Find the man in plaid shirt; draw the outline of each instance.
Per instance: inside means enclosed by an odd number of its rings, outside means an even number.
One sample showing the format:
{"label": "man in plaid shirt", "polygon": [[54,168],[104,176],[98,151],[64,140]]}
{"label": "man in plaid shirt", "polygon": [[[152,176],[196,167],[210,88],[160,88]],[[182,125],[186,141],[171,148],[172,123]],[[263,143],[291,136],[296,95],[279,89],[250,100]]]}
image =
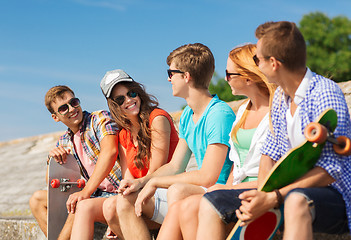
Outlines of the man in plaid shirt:
{"label": "man in plaid shirt", "polygon": [[[73,154],[81,170],[83,176],[87,181],[86,185],[81,191],[71,194],[66,204],[69,215],[65,225],[58,239],[69,239],[73,223],[76,206],[78,202],[91,197],[107,197],[116,193],[122,178],[121,172],[121,168],[117,160],[118,150],[118,131],[117,126],[112,120],[108,111],[98,111],[91,113],[82,110],[79,99],[75,97],[74,93],[68,86],[57,86],[52,88],[46,93],[45,102],[47,108],[55,122],[61,122],[66,125],[68,129],[65,134],[61,136],[55,148],[50,151],[47,162],[52,158],[61,164],[65,164],[67,154]],[[33,194],[30,200],[30,208],[42,231],[47,235],[47,190],[39,190]]]}
{"label": "man in plaid shirt", "polygon": [[[308,123],[314,121],[325,109],[332,108],[337,112],[338,120],[337,127],[334,133],[336,137],[343,135],[351,138],[351,127],[349,111],[343,94],[338,85],[329,79],[316,74],[306,67],[306,46],[303,36],[294,23],[284,21],[280,22],[268,22],[259,26],[256,30],[256,37],[258,38],[256,54],[254,60],[269,81],[275,83],[279,86],[275,92],[271,112],[272,128],[267,137],[262,153],[259,172],[258,185],[262,184],[265,178],[273,166],[288,150],[301,144],[305,138],[303,132]],[[235,222],[237,218],[243,221],[242,227],[272,208],[279,207],[284,201],[284,239],[313,239],[313,232],[321,232],[335,234],[349,232],[351,228],[351,157],[336,154],[331,143],[327,142],[317,163],[314,168],[292,184],[268,193],[255,190],[230,190],[221,192],[217,191],[206,194],[200,204],[200,219],[197,239],[204,237],[215,239],[208,234],[221,235],[210,227],[211,214],[218,214],[213,210],[217,207],[216,202],[223,204],[228,201],[238,206],[236,212],[230,215],[226,222]]]}

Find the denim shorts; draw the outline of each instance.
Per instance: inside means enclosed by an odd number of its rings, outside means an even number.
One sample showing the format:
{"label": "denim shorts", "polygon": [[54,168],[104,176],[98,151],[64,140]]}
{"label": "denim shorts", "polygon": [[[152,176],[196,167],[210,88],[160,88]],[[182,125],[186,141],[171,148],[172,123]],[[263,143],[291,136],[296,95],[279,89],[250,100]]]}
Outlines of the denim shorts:
{"label": "denim shorts", "polygon": [[153,215],[151,219],[153,221],[157,223],[162,224],[165,217],[168,211],[167,194],[168,189],[162,188],[157,188],[157,189],[154,195],[155,201],[155,206]]}
{"label": "denim shorts", "polygon": [[117,195],[118,193],[111,192],[107,192],[100,189],[97,189],[91,196],[91,198],[107,198]]}
{"label": "denim shorts", "polygon": [[218,190],[211,192],[206,193],[204,196],[209,202],[214,209],[225,224],[228,224],[232,222],[235,222],[239,219],[237,219],[235,211],[241,206],[241,201],[238,197],[241,193],[245,191],[251,190],[253,189],[239,189],[237,190]]}
{"label": "denim shorts", "polygon": [[346,208],[345,203],[341,194],[335,189],[331,187],[322,187],[318,188],[299,188],[291,190],[287,195],[285,199],[289,198],[289,194],[296,193],[303,195],[308,201],[313,201],[311,205],[311,214],[313,218],[313,231],[316,232],[332,234],[340,234],[344,233],[349,232],[348,226],[348,222],[346,212]]}

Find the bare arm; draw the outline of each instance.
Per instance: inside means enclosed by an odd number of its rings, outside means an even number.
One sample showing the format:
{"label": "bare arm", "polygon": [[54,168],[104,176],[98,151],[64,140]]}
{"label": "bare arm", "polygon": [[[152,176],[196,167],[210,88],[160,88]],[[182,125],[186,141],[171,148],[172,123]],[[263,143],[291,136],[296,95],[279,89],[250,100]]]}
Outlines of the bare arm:
{"label": "bare arm", "polygon": [[167,188],[171,185],[175,183],[187,183],[196,185],[200,186],[209,187],[215,184],[219,176],[225,160],[227,155],[228,147],[222,144],[212,144],[207,147],[207,150],[203,162],[202,167],[198,170],[188,172],[184,172],[176,175],[171,175],[162,177],[158,177],[153,180],[156,187]]}
{"label": "bare arm", "polygon": [[270,171],[275,163],[270,157],[266,155],[262,155],[260,161],[258,177],[258,185],[259,187],[261,183],[262,185],[264,181]]}
{"label": "bare arm", "polygon": [[138,191],[140,188],[144,187],[147,182],[154,177],[159,177],[172,175],[180,173],[185,171],[187,165],[191,155],[191,152],[185,140],[180,138],[178,144],[170,162],[164,165],[159,168],[154,172],[147,175],[141,178],[129,181],[123,179],[119,188],[119,192],[121,192],[126,195],[132,192]]}
{"label": "bare arm", "polygon": [[157,188],[167,188],[174,183],[186,183],[201,186],[209,187],[215,184],[219,176],[225,160],[227,155],[228,147],[222,144],[212,144],[207,147],[205,156],[203,162],[202,167],[198,170],[187,172],[179,173],[181,174],[162,176],[158,176],[151,179],[148,182],[140,192],[135,203],[135,211],[138,217],[140,216],[142,211],[142,205],[149,199],[153,196]]}
{"label": "bare arm", "polygon": [[169,151],[170,143],[171,127],[168,119],[164,116],[161,115],[154,118],[152,122],[151,129],[151,156],[149,166],[148,174],[155,172],[159,168],[163,165],[167,163]]}
{"label": "bare arm", "polygon": [[107,176],[110,172],[114,165],[117,157],[118,151],[117,145],[118,141],[118,137],[115,135],[107,135],[102,139],[100,143],[101,149],[95,168],[91,176],[83,190],[79,192],[70,195],[69,199],[68,199],[66,204],[69,212],[74,212],[76,203],[77,202],[84,199],[89,198],[91,194],[95,191],[100,184]]}

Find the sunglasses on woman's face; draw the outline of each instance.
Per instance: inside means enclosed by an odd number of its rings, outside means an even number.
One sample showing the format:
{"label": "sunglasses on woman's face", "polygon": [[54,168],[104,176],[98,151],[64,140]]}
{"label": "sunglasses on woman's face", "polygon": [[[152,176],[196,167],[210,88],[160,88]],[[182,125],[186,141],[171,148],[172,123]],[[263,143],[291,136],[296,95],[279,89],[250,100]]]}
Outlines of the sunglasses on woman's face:
{"label": "sunglasses on woman's face", "polygon": [[243,76],[239,73],[231,73],[226,70],[225,73],[226,75],[225,80],[228,81],[230,80],[231,76]]}
{"label": "sunglasses on woman's face", "polygon": [[138,95],[139,94],[135,92],[131,90],[127,92],[126,96],[122,95],[118,96],[114,98],[111,99],[118,104],[120,107],[125,101],[127,95],[130,98],[136,98]]}
{"label": "sunglasses on woman's face", "polygon": [[78,108],[80,105],[80,100],[77,98],[72,98],[68,103],[64,104],[59,107],[57,112],[61,114],[62,115],[66,115],[69,111],[69,106],[73,107],[74,108]]}

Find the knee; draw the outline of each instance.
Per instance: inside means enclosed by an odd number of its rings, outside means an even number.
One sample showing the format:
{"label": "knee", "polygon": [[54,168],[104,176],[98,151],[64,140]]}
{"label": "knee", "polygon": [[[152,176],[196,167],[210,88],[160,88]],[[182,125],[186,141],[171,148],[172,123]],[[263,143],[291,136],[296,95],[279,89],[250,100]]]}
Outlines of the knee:
{"label": "knee", "polygon": [[29,203],[31,210],[34,210],[41,207],[42,206],[46,206],[47,202],[47,191],[43,190],[41,190],[34,192],[34,193],[31,197],[29,201]]}
{"label": "knee", "polygon": [[128,213],[132,211],[134,212],[134,204],[135,200],[134,196],[126,195],[128,196],[118,195],[117,198],[116,209],[118,216],[122,216],[123,214]]}
{"label": "knee", "polygon": [[284,202],[284,212],[285,216],[293,216],[295,219],[298,218],[311,216],[309,210],[309,206],[307,200],[302,194],[296,192],[292,192],[287,195],[287,196]]}
{"label": "knee", "polygon": [[78,202],[76,208],[76,214],[79,215],[87,213],[90,215],[89,213],[91,213],[94,209],[95,205],[93,201],[90,200],[92,199],[86,199]]}
{"label": "knee", "polygon": [[177,210],[183,214],[181,214],[179,215],[182,222],[188,222],[195,217],[199,216],[198,215],[199,205],[200,202],[199,201],[195,201],[195,199],[191,197],[190,197],[176,203],[179,203],[173,205],[178,205],[178,209]]}
{"label": "knee", "polygon": [[176,183],[172,185],[168,188],[167,194],[167,198],[168,204],[169,206],[175,202],[184,198],[185,197],[186,185],[187,184],[180,183]]}
{"label": "knee", "polygon": [[104,217],[108,223],[109,222],[116,216],[116,209],[117,197],[111,197],[107,199],[106,199],[103,204],[103,213]]}

